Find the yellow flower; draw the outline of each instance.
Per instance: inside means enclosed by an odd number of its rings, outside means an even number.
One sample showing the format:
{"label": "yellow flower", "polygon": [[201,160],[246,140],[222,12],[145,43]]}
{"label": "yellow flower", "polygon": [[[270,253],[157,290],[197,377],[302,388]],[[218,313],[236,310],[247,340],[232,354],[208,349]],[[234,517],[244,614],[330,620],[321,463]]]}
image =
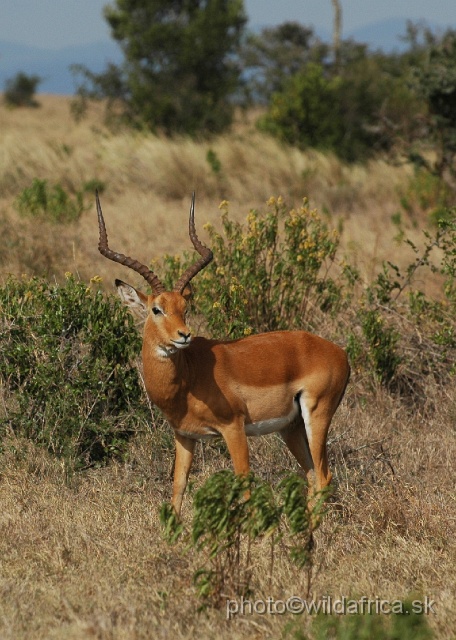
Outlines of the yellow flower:
{"label": "yellow flower", "polygon": [[213,309],[217,309],[221,307],[221,305],[219,301],[215,301],[213,304]]}
{"label": "yellow flower", "polygon": [[219,209],[227,209],[229,205],[229,201],[225,199],[224,200],[223,199],[219,205]]}
{"label": "yellow flower", "polygon": [[65,277],[67,280],[71,278],[73,274],[71,274],[73,273],[68,271],[66,272],[65,273]]}
{"label": "yellow flower", "polygon": [[94,275],[90,280],[91,283],[101,283],[102,281],[102,277],[98,275]]}
{"label": "yellow flower", "polygon": [[252,331],[252,328],[250,327],[246,327],[243,332],[245,336],[251,335]]}
{"label": "yellow flower", "polygon": [[267,204],[269,206],[274,206],[276,203],[276,198],[272,196],[268,199]]}

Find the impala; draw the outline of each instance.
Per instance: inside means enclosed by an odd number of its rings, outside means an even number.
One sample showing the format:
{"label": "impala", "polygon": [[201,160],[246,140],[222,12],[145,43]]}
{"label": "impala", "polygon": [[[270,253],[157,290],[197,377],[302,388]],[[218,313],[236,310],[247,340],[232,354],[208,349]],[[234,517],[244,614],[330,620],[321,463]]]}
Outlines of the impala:
{"label": "impala", "polygon": [[305,331],[278,331],[254,335],[236,340],[214,340],[193,336],[186,323],[187,304],[191,293],[189,283],[213,258],[212,252],[197,237],[194,219],[194,193],[189,218],[189,235],[195,249],[202,256],[183,273],[171,291],[167,291],[156,275],[144,264],[110,249],[98,194],[96,198],[99,227],[99,250],[104,256],[137,272],[148,282],[152,292],[148,295],[117,279],[116,285],[121,298],[135,313],[145,314],[142,355],[145,386],[151,401],[161,409],[174,430],[176,447],[172,502],[175,511],[179,515],[197,440],[222,436],[228,448],[236,474],[247,474],[249,470],[249,453],[247,437],[278,432],[306,474],[312,491],[323,489],[331,480],[327,456],[327,434],[333,416],[342,398],[348,381],[350,369],[345,351],[333,343]]}

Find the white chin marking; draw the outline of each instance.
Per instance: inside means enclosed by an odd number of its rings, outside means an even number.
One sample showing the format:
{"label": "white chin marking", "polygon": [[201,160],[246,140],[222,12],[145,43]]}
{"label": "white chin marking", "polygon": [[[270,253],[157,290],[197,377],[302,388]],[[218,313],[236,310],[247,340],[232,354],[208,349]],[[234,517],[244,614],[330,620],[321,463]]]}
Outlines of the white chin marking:
{"label": "white chin marking", "polygon": [[187,348],[190,344],[190,342],[181,343],[179,342],[173,342],[173,348],[178,349],[183,349]]}
{"label": "white chin marking", "polygon": [[177,348],[173,347],[166,347],[160,346],[158,347],[157,348],[157,355],[160,357],[168,358],[177,352]]}
{"label": "white chin marking", "polygon": [[163,357],[167,358],[175,354],[179,350],[187,348],[190,344],[190,342],[181,343],[179,342],[173,342],[173,344],[168,346],[157,346],[157,354],[159,357]]}

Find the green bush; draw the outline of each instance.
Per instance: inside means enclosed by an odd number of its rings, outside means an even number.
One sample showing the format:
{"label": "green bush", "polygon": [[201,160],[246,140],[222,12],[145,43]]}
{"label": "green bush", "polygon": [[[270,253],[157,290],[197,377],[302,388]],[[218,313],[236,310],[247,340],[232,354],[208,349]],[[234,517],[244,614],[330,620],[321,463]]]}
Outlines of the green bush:
{"label": "green bush", "polygon": [[78,192],[74,199],[68,194],[60,184],[49,185],[47,180],[41,180],[35,177],[31,186],[23,190],[21,194],[16,198],[15,207],[20,214],[25,217],[42,218],[55,223],[65,223],[74,221],[78,219],[84,210],[83,197],[82,192]]}
{"label": "green bush", "polygon": [[141,389],[134,361],[140,350],[140,341],[130,315],[117,299],[105,298],[94,281],[89,287],[68,274],[65,286],[53,285],[41,279],[10,279],[0,289],[1,328],[0,337],[0,378],[3,390],[5,412],[0,421],[0,432],[4,434],[9,430],[20,436],[29,438],[77,466],[99,464],[111,456],[123,453],[129,437],[146,415],[141,407]]}
{"label": "green bush", "polygon": [[[338,231],[329,228],[315,210],[311,210],[306,202],[298,209],[289,209],[280,197],[269,199],[266,212],[251,210],[244,225],[230,220],[227,201],[221,203],[223,234],[218,233],[211,225],[207,226],[215,261],[195,280],[195,306],[205,319],[210,334],[219,337],[227,336],[240,337],[255,332],[299,328],[315,328],[322,312],[335,313],[340,301],[340,291],[329,274],[334,261],[339,241]],[[170,285],[183,267],[178,259],[169,256],[165,261],[166,281]],[[188,255],[184,266],[192,259]]]}
{"label": "green bush", "polygon": [[55,223],[63,224],[72,222],[78,220],[85,209],[84,196],[88,192],[93,193],[96,187],[102,192],[104,188],[104,184],[97,180],[92,180],[84,184],[82,189],[77,191],[73,197],[59,183],[50,185],[47,180],[43,180],[35,178],[30,187],[25,188],[16,199],[14,205],[17,211],[24,217],[40,218]]}
{"label": "green bush", "polygon": [[24,106],[29,107],[37,107],[38,103],[34,97],[38,85],[42,80],[40,77],[35,75],[31,76],[19,71],[12,79],[7,80],[5,84],[4,99],[8,105],[16,107]]}
{"label": "green bush", "polygon": [[326,492],[318,494],[312,507],[307,501],[307,486],[305,480],[294,472],[286,475],[274,490],[269,484],[251,474],[246,477],[236,476],[231,470],[223,470],[212,475],[195,494],[193,504],[193,518],[191,532],[186,535],[182,523],[178,521],[172,506],[166,503],[162,505],[160,517],[167,541],[173,544],[183,533],[188,544],[206,557],[206,562],[194,573],[194,581],[199,596],[205,604],[222,605],[229,596],[246,596],[251,594],[253,587],[252,556],[254,541],[265,537],[270,543],[270,580],[274,570],[274,549],[280,540],[285,540],[289,558],[297,569],[308,570],[312,567],[313,555],[313,532],[321,520]]}
{"label": "green bush", "polygon": [[440,219],[449,219],[451,214],[448,208],[455,203],[453,191],[443,179],[443,178],[423,167],[417,167],[414,172],[407,185],[400,195],[401,206],[410,215],[413,220],[419,219],[419,213],[429,217],[429,221],[437,226]]}
{"label": "green bush", "polygon": [[338,96],[338,86],[341,80],[326,77],[322,66],[314,63],[309,63],[304,70],[290,77],[285,83],[282,91],[273,94],[268,112],[258,123],[260,128],[271,133],[287,143],[303,148],[312,147],[330,150],[337,149],[344,135],[342,118]]}
{"label": "green bush", "polygon": [[[417,256],[404,270],[386,261],[372,282],[364,284],[356,267],[348,261],[338,259],[339,233],[305,203],[298,209],[289,209],[280,197],[269,199],[266,211],[251,211],[243,225],[229,219],[227,202],[222,203],[222,232],[217,232],[211,225],[207,226],[215,259],[195,280],[195,308],[199,316],[200,329],[217,338],[240,337],[256,332],[286,329],[304,329],[317,332],[346,346],[354,371],[361,371],[373,385],[379,383],[394,391],[414,396],[421,387],[420,379],[432,374],[443,382],[455,371],[456,325],[456,219],[454,210],[447,209],[436,230],[425,232],[423,246],[418,248],[409,241],[399,219],[399,240],[411,246]],[[169,287],[195,257],[187,255],[184,261],[168,256],[164,260],[163,279]],[[443,289],[432,299],[422,291],[421,286],[430,270],[434,272]]]}
{"label": "green bush", "polygon": [[377,151],[392,151],[396,155],[401,148],[409,149],[411,142],[417,138],[417,130],[423,138],[423,132],[418,123],[423,120],[425,108],[422,97],[412,91],[408,78],[410,74],[410,62],[406,57],[390,56],[377,52],[369,52],[366,46],[352,41],[343,41],[340,64],[328,65],[327,52],[318,44],[301,57],[301,64],[287,71],[286,64],[270,98],[266,114],[259,119],[258,126],[286,143],[302,148],[311,147],[333,152],[348,162],[363,161]]}
{"label": "green bush", "polygon": [[426,616],[421,613],[414,612],[412,602],[404,601],[405,602],[396,601],[395,604],[398,609],[402,609],[402,613],[394,613],[390,615],[353,613],[348,615],[330,615],[320,614],[315,617],[311,624],[312,634],[305,633],[302,628],[302,623],[294,621],[286,625],[283,636],[284,640],[346,640],[431,640],[435,636],[428,623]]}

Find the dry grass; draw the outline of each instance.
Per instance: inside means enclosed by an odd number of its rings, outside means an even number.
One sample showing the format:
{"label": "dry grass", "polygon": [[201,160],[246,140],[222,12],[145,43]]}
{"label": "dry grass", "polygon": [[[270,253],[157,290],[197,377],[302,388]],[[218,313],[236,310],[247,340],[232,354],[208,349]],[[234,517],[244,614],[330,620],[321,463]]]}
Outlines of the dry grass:
{"label": "dry grass", "polygon": [[[410,175],[410,167],[393,167],[378,159],[365,166],[346,166],[334,157],[315,152],[304,153],[284,147],[272,139],[256,132],[250,121],[240,122],[232,135],[225,135],[205,143],[185,139],[167,140],[156,136],[126,132],[111,134],[103,126],[101,106],[92,109],[88,119],[77,124],[71,119],[68,98],[41,96],[41,108],[33,110],[10,110],[0,103],[0,212],[9,238],[0,255],[0,267],[3,273],[43,273],[59,277],[69,269],[87,279],[96,272],[110,280],[118,273],[113,266],[100,258],[97,252],[97,230],[94,221],[94,206],[87,198],[88,208],[78,224],[62,229],[21,220],[12,205],[18,194],[36,178],[59,182],[70,192],[77,192],[88,181],[96,179],[107,185],[102,200],[113,245],[146,261],[170,253],[180,253],[188,244],[185,221],[191,193],[195,188],[197,195],[197,215],[201,225],[208,221],[216,224],[219,216],[218,203],[223,199],[229,199],[232,218],[244,219],[250,208],[261,208],[271,195],[282,195],[290,204],[299,204],[305,196],[321,210],[329,212],[336,224],[342,219],[344,226],[343,239],[345,250],[358,256],[359,265],[364,275],[369,276],[381,260],[391,255],[391,239],[395,232],[390,216],[399,210],[399,192]],[[213,171],[206,157],[209,149],[215,153],[221,164],[220,173]],[[53,245],[56,256],[40,257],[39,250],[48,251],[50,236],[59,239]],[[37,265],[26,255],[32,244],[38,254]],[[412,240],[419,242],[420,231],[411,229]]]}
{"label": "dry grass", "polygon": [[[394,230],[390,218],[399,208],[398,192],[411,171],[406,167],[394,168],[377,159],[365,167],[346,167],[333,157],[290,150],[255,132],[249,123],[240,123],[232,136],[222,136],[209,144],[105,131],[99,110],[93,110],[88,120],[76,125],[70,118],[67,99],[48,96],[39,110],[9,111],[0,105],[0,223],[2,227],[1,273],[43,273],[60,278],[65,271],[79,272],[84,279],[98,273],[108,280],[124,274],[99,256],[93,207],[74,225],[59,227],[22,220],[13,208],[14,198],[36,177],[62,183],[68,190],[79,190],[83,182],[95,178],[107,184],[103,202],[113,247],[145,260],[170,252],[176,254],[188,245],[184,221],[192,189],[197,189],[197,219],[217,223],[219,199],[229,199],[233,217],[243,218],[250,207],[261,207],[268,196],[281,194],[292,203],[307,195],[315,205],[344,220],[344,249],[369,278],[383,257],[408,264],[410,256],[396,254],[390,245]],[[158,518],[159,507],[171,494],[172,440],[167,426],[155,425],[136,436],[127,462],[70,476],[64,464],[27,442],[10,437],[2,445],[0,484],[0,637],[7,640],[52,639],[225,638],[229,639],[290,637],[284,631],[292,616],[244,616],[226,622],[224,610],[200,614],[191,578],[201,559],[179,546],[170,549],[162,540]],[[382,391],[362,395],[356,373],[332,427],[330,450],[336,490],[328,514],[317,534],[312,597],[332,596],[396,598],[430,596],[436,603],[437,615],[428,618],[438,638],[453,638],[456,625],[455,447],[456,397],[454,389],[428,384],[425,404],[410,410]],[[305,593],[306,579],[284,560],[279,547],[271,586],[267,577],[269,560],[259,543],[255,558],[255,591],[257,597],[282,599]],[[252,441],[252,469],[271,481],[284,469],[295,465],[275,436]],[[230,461],[209,446],[200,447],[191,476],[196,485]],[[215,175],[205,157],[209,148],[220,158],[222,172]],[[189,522],[191,499],[187,494],[183,517]],[[307,629],[309,618],[292,618]],[[421,231],[411,230],[416,241]]]}
{"label": "dry grass", "polygon": [[[29,443],[12,439],[6,442],[1,478],[0,553],[2,560],[0,584],[0,634],[2,638],[169,638],[278,638],[291,616],[245,616],[226,622],[225,611],[210,610],[207,614],[196,614],[199,603],[192,586],[192,575],[201,559],[179,546],[171,548],[163,542],[158,518],[159,505],[170,496],[171,449],[163,447],[167,426],[157,426],[151,431],[144,430],[132,445],[129,462],[67,478],[63,465]],[[329,512],[316,536],[315,573],[312,590],[313,598],[348,596],[388,599],[428,596],[434,600],[437,614],[428,618],[439,638],[451,638],[455,623],[455,563],[454,426],[456,399],[436,388],[428,390],[438,404],[433,416],[412,415],[394,405],[390,398],[379,393],[365,410],[353,403],[350,392],[335,421],[330,448],[336,491]],[[255,597],[282,599],[305,593],[307,579],[283,559],[279,547],[271,586],[268,579],[269,553],[262,553],[260,542],[255,559]],[[293,463],[276,437],[268,437],[252,441],[254,470],[267,478]],[[200,450],[191,476],[198,486],[215,469],[230,463],[207,446]],[[186,497],[184,519],[189,521],[191,497]],[[300,622],[305,629],[310,622],[304,615]]]}

